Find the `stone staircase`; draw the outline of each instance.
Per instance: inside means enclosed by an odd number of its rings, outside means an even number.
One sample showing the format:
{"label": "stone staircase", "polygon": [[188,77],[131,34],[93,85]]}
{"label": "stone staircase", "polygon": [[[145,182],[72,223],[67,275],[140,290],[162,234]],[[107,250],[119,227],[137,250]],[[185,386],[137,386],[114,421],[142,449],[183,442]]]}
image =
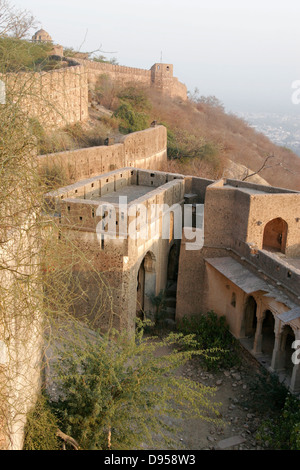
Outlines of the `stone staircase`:
{"label": "stone staircase", "polygon": [[166,286],[164,305],[165,305],[164,312],[164,316],[163,320],[165,325],[171,329],[175,329],[176,323],[175,324],[176,308],[176,302],[177,286],[177,282],[175,281],[168,281],[167,288]]}

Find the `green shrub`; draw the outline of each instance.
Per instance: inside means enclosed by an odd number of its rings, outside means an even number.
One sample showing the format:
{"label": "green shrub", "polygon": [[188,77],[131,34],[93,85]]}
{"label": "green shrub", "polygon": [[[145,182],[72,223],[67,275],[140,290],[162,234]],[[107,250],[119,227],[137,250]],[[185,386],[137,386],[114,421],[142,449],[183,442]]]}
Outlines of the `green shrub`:
{"label": "green shrub", "polygon": [[36,405],[27,415],[27,422],[25,427],[24,450],[57,450],[61,447],[59,441],[56,435],[58,428],[57,420],[52,412],[45,396],[41,395],[38,399]]}
{"label": "green shrub", "polygon": [[276,374],[270,373],[262,367],[250,386],[250,396],[243,404],[243,405],[261,415],[262,422],[256,434],[256,439],[261,442],[264,447],[275,450],[300,450],[300,404],[299,397],[291,395],[286,386],[281,382]]}
{"label": "green shrub", "polygon": [[259,430],[256,437],[258,439],[268,448],[274,450],[300,450],[300,404],[299,397],[297,397],[287,394],[284,405],[279,416],[273,418],[268,420],[264,421]]}
{"label": "green shrub", "polygon": [[[286,386],[281,383],[277,375],[273,373],[269,373],[264,367],[260,371],[250,385],[250,401],[246,404],[256,411],[262,413],[280,412],[283,409],[288,393]],[[260,400],[256,400],[258,396]]]}
{"label": "green shrub", "polygon": [[214,143],[191,133],[183,129],[171,128],[167,126],[168,134],[167,132],[168,140],[168,158],[171,159],[197,159],[205,161],[214,167],[217,167],[219,163],[219,147]]}
{"label": "green shrub", "polygon": [[183,419],[200,418],[220,425],[219,405],[211,402],[209,397],[214,395],[214,390],[191,380],[180,377],[175,372],[195,355],[201,355],[201,352],[184,349],[184,345],[192,343],[191,337],[180,334],[171,334],[162,340],[143,337],[143,327],[137,328],[136,337],[128,338],[127,332],[104,337],[99,341],[92,342],[81,347],[75,347],[64,361],[64,374],[58,382],[60,386],[59,401],[53,403],[53,409],[61,424],[62,431],[73,437],[83,450],[120,450],[141,449],[145,446],[166,445],[178,446],[178,442],[173,440],[170,431],[176,431],[166,420],[165,416]]}
{"label": "green shrub", "polygon": [[151,109],[151,104],[146,94],[143,89],[136,87],[131,86],[122,90],[122,91],[118,93],[118,97],[122,103],[128,103],[133,107],[135,111],[142,112],[149,112]]}
{"label": "green shrub", "polygon": [[[54,63],[52,59],[49,63],[49,56],[52,46],[45,43],[34,43],[24,40],[20,40],[7,37],[5,38],[0,38],[0,59],[1,67],[0,72],[3,73],[11,72],[30,71],[28,70],[38,71],[43,70],[43,68],[50,65],[53,67]],[[56,61],[54,65],[58,65]]]}
{"label": "green shrub", "polygon": [[118,118],[120,123],[119,128],[120,132],[125,134],[140,131],[145,129],[149,127],[149,116],[142,112],[135,111],[131,104],[124,102],[119,107],[113,115]]}
{"label": "green shrub", "polygon": [[206,366],[209,370],[216,370],[221,367],[229,368],[240,364],[239,345],[238,341],[231,335],[225,316],[218,317],[212,310],[206,314],[189,317],[191,318],[184,317],[178,325],[178,330],[187,335],[194,334],[197,342],[197,346],[199,350],[215,350],[215,353],[210,353],[207,357],[203,357],[203,360]]}

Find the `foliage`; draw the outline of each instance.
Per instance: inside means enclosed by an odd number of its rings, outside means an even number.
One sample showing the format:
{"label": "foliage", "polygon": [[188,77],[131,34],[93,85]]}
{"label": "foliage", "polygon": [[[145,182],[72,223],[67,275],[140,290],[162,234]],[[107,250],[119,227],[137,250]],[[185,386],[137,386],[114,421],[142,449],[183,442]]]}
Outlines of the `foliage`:
{"label": "foliage", "polygon": [[98,449],[129,450],[165,444],[172,445],[171,428],[165,419],[166,416],[176,416],[185,419],[200,417],[211,422],[219,422],[218,404],[211,403],[210,398],[214,393],[213,389],[176,375],[176,370],[194,355],[202,355],[206,352],[181,349],[194,344],[192,337],[179,334],[171,334],[162,340],[144,337],[143,328],[138,328],[136,338],[115,332],[110,336],[103,337],[101,341],[91,341],[85,348],[79,347],[72,351],[64,361],[64,375],[60,377],[60,400],[53,404],[53,409],[60,421],[63,430],[78,441],[82,449]]}
{"label": "foliage", "polygon": [[95,122],[90,126],[84,126],[80,123],[65,126],[63,129],[45,130],[38,121],[37,119],[30,119],[31,128],[37,140],[37,154],[42,155],[71,150],[82,148],[86,148],[104,145],[106,137],[111,134],[112,130],[118,126],[118,121],[116,124],[113,118],[104,118]]}
{"label": "foliage", "polygon": [[256,434],[256,439],[262,443],[265,447],[274,450],[300,450],[300,404],[299,397],[290,394],[286,386],[281,382],[276,374],[270,373],[264,368],[260,368],[259,372],[253,381],[250,385],[250,397],[243,404],[243,405],[261,415],[262,422]]}
{"label": "foliage", "polygon": [[142,89],[133,87],[127,87],[118,93],[118,98],[121,103],[113,115],[118,118],[120,123],[119,128],[120,132],[125,133],[129,133],[143,130],[149,127],[150,123],[150,118],[147,113],[151,110],[151,105],[145,93]]}
{"label": "foliage", "polygon": [[203,358],[204,363],[209,370],[216,370],[221,367],[229,368],[240,364],[240,357],[238,353],[238,343],[232,335],[231,335],[225,316],[218,317],[212,310],[206,314],[189,317],[191,318],[184,317],[178,325],[178,330],[187,335],[194,334],[197,342],[197,347],[202,350],[210,350],[214,348],[215,352]]}
{"label": "foliage", "polygon": [[158,295],[151,295],[150,298],[152,304],[154,305],[155,309],[155,316],[154,320],[156,325],[159,324],[163,323],[166,315],[166,292],[162,289]]}
{"label": "foliage", "polygon": [[41,177],[49,191],[57,188],[66,185],[68,181],[63,169],[58,165],[53,164],[55,165],[49,166],[44,166],[41,173]]}
{"label": "foliage", "polygon": [[[51,49],[51,45],[44,43],[33,43],[28,41],[8,38],[0,38],[0,73],[28,71],[39,71],[48,65],[49,67],[48,57]],[[54,65],[52,62],[52,68]]]}
{"label": "foliage", "polygon": [[120,132],[125,134],[139,131],[143,130],[149,127],[150,122],[149,121],[149,116],[142,112],[135,111],[130,103],[123,102],[115,112],[114,116],[118,118],[120,122],[119,128]]}
{"label": "foliage", "polygon": [[[83,286],[85,273],[92,277],[99,286],[99,294],[94,304],[89,307],[93,315],[93,320],[88,319],[84,308],[80,320],[101,322],[100,317],[105,314],[108,321],[112,320],[111,296],[108,285],[79,245],[78,240],[72,238],[66,233],[60,233],[57,219],[44,211],[44,194],[49,191],[49,185],[58,183],[59,168],[52,168],[52,174],[40,175],[36,158],[38,139],[43,137],[43,130],[37,120],[29,120],[27,115],[18,106],[21,100],[28,97],[26,88],[17,95],[9,88],[6,95],[6,104],[0,106],[0,178],[1,182],[0,201],[0,230],[1,248],[0,265],[1,271],[0,294],[0,313],[1,335],[5,340],[10,367],[1,370],[0,402],[1,402],[0,424],[1,446],[4,438],[16,440],[21,432],[27,407],[40,384],[42,371],[38,365],[42,365],[41,356],[45,353],[45,366],[47,358],[43,345],[55,355],[58,332],[66,337],[68,333],[74,331],[74,325],[78,320],[72,319],[72,325],[67,323],[76,302],[86,303],[87,293]],[[27,429],[26,448],[51,447],[55,445],[54,437],[45,442],[43,434],[40,441],[36,440],[40,425],[52,419],[47,410],[39,403],[38,408],[29,415],[29,426]],[[49,333],[49,340],[47,345],[43,342],[46,328]],[[11,426],[17,423],[20,427],[17,432],[11,433]],[[28,81],[34,80],[34,74],[29,74]]]}
{"label": "foliage", "polygon": [[147,95],[143,89],[136,87],[130,86],[125,88],[118,93],[118,98],[124,103],[129,103],[133,107],[135,111],[142,112],[149,112],[151,109],[151,104],[149,99]]}
{"label": "foliage", "polygon": [[58,450],[60,446],[56,435],[58,427],[57,419],[52,412],[47,399],[43,394],[38,399],[35,406],[28,414],[25,429],[24,445],[23,450]]}
{"label": "foliage", "polygon": [[[283,409],[288,393],[286,386],[281,383],[277,375],[273,373],[270,373],[263,368],[261,369],[253,381],[250,385],[250,391],[253,398],[246,406],[250,406],[257,411],[261,413],[266,412],[281,411]],[[259,400],[256,399],[259,395]]]}
{"label": "foliage", "polygon": [[300,450],[300,404],[299,397],[297,397],[287,394],[284,405],[279,415],[267,420],[263,422],[258,432],[256,437],[270,449],[275,450]]}
{"label": "foliage", "polygon": [[103,63],[108,63],[114,65],[118,65],[118,62],[116,58],[114,57],[110,59],[109,59],[105,56],[101,54],[97,54],[99,55],[94,55],[92,58],[93,61]]}
{"label": "foliage", "polygon": [[195,135],[188,132],[183,129],[173,129],[168,131],[168,158],[198,158],[210,161],[213,161],[214,157],[216,157],[218,150],[216,146],[211,142],[206,142],[204,138]]}

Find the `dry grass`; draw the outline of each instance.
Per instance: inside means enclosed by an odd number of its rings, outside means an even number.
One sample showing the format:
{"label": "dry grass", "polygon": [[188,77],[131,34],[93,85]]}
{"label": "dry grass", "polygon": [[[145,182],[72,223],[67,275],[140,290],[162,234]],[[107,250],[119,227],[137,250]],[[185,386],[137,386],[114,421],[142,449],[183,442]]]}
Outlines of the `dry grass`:
{"label": "dry grass", "polygon": [[216,156],[220,163],[214,169],[205,159],[187,162],[181,159],[169,163],[169,169],[183,173],[188,173],[209,178],[214,177],[219,177],[228,159],[245,166],[254,171],[258,170],[263,164],[268,155],[275,155],[268,163],[269,168],[265,169],[258,174],[272,185],[296,190],[300,190],[300,158],[290,150],[275,145],[267,137],[251,128],[246,122],[232,114],[226,114],[221,106],[214,106],[203,102],[195,103],[190,101],[172,100],[152,91],[149,96],[152,104],[151,117],[165,124],[168,128],[176,133],[176,137],[180,140],[182,130],[189,134],[193,139],[213,145],[218,150]]}
{"label": "dry grass", "polygon": [[[267,137],[253,129],[243,120],[232,114],[227,114],[217,100],[187,100],[173,99],[163,95],[154,89],[148,90],[130,87],[124,88],[112,81],[107,76],[103,76],[91,96],[93,106],[90,110],[90,120],[86,125],[78,124],[52,134],[43,135],[40,144],[40,153],[49,153],[99,145],[103,145],[106,137],[114,137],[117,142],[119,136],[118,129],[120,122],[113,114],[124,98],[124,93],[135,110],[142,104],[147,104],[146,112],[149,119],[165,125],[168,130],[168,152],[169,160],[165,169],[169,171],[215,179],[219,178],[226,174],[226,169],[231,166],[230,161],[248,168],[253,172],[258,171],[263,165],[267,156],[272,155],[264,169],[259,172],[259,176],[266,180],[271,185],[300,191],[300,158],[288,149],[276,146]],[[110,110],[111,114],[103,112],[96,112],[99,106]]]}

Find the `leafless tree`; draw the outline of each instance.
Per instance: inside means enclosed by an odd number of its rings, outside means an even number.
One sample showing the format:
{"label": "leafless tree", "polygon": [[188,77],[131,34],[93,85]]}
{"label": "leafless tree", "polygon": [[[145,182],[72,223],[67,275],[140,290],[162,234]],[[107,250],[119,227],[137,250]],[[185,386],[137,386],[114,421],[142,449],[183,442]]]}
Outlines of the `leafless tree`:
{"label": "leafless tree", "polygon": [[27,37],[30,30],[37,27],[37,22],[33,15],[29,11],[25,10],[18,9],[6,0],[0,0],[0,37],[10,36],[14,37],[18,39],[23,39]]}
{"label": "leafless tree", "polygon": [[282,166],[282,163],[280,162],[274,163],[270,165],[268,163],[270,159],[272,159],[276,158],[274,154],[270,154],[272,155],[269,155],[265,158],[263,163],[259,169],[258,170],[248,174],[242,178],[242,181],[244,181],[254,176],[259,174],[260,172],[269,168],[273,168],[276,166]]}

